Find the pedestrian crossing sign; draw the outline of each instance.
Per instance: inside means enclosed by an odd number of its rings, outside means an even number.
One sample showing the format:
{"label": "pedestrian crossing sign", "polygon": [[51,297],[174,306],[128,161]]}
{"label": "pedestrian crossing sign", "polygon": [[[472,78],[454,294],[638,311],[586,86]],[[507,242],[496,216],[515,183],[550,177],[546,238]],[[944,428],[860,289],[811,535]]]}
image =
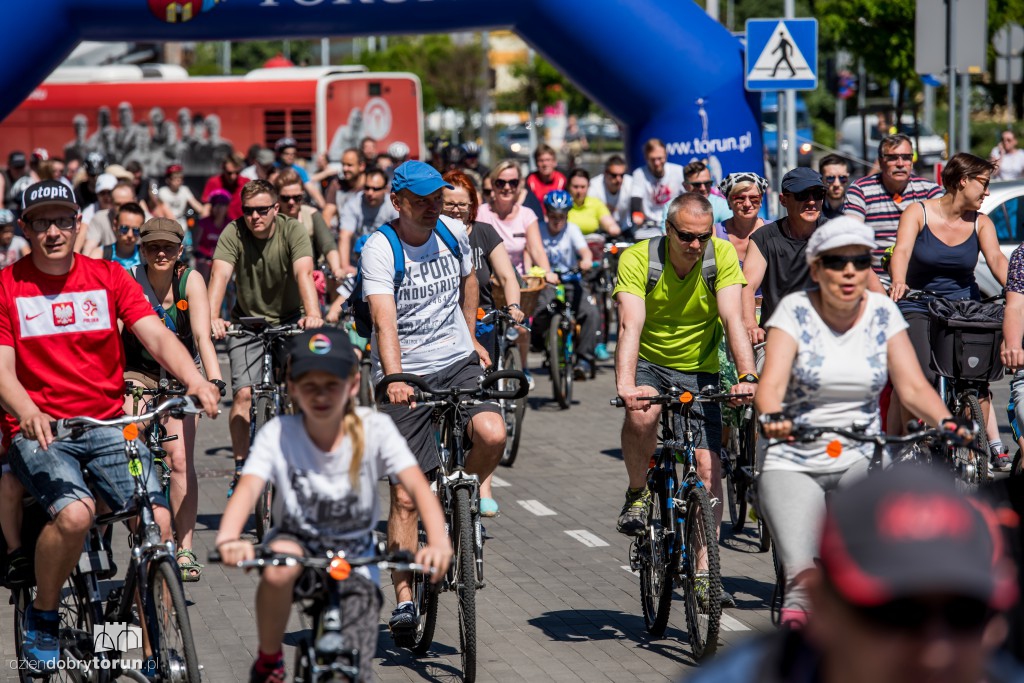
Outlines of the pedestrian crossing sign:
{"label": "pedestrian crossing sign", "polygon": [[746,22],[746,48],[745,57],[746,89],[751,91],[800,90],[814,90],[817,86],[817,57],[818,27],[816,18],[804,19],[751,19]]}

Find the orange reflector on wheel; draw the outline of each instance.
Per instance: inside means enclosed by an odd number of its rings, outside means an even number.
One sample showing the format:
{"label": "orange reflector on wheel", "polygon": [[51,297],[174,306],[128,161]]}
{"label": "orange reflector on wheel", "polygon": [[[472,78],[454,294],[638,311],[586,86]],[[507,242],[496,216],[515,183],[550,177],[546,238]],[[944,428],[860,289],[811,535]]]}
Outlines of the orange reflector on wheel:
{"label": "orange reflector on wheel", "polygon": [[826,453],[829,457],[834,458],[838,458],[841,454],[843,450],[843,444],[838,440],[833,440],[827,445],[826,449]]}
{"label": "orange reflector on wheel", "polygon": [[138,427],[135,423],[131,423],[124,426],[122,430],[122,434],[126,440],[131,441],[135,440],[139,435],[139,431]]}
{"label": "orange reflector on wheel", "polygon": [[351,575],[351,565],[345,559],[336,557],[337,558],[332,559],[328,568],[328,573],[331,578],[338,581],[346,580]]}
{"label": "orange reflector on wheel", "polygon": [[692,394],[688,391],[685,391],[679,395],[678,400],[681,404],[689,404],[693,402],[694,398]]}

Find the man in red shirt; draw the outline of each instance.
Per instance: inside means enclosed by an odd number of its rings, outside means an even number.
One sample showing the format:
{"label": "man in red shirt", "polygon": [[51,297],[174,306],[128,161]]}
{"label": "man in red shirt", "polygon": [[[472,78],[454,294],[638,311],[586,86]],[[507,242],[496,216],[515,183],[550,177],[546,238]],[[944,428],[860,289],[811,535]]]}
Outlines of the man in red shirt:
{"label": "man in red shirt", "polygon": [[555,150],[545,144],[539,146],[534,154],[537,170],[527,175],[527,184],[529,189],[543,206],[544,197],[552,190],[561,190],[566,188],[567,182],[566,176],[556,169],[557,159]]}
{"label": "man in red shirt", "polygon": [[[54,671],[60,658],[58,605],[62,587],[78,562],[97,505],[81,474],[81,462],[88,460],[99,493],[112,509],[119,509],[132,495],[133,480],[127,471],[122,432],[115,428],[91,430],[82,436],[55,442],[50,426],[51,420],[82,415],[106,420],[123,414],[125,357],[116,321],[120,320],[170,373],[183,381],[189,394],[198,396],[209,416],[218,414],[219,390],[202,376],[183,345],[153,311],[140,286],[119,264],[86,257],[73,252],[80,211],[72,189],[58,181],[47,180],[28,187],[22,195],[20,224],[31,245],[31,255],[0,272],[0,405],[7,413],[3,426],[5,441],[14,438],[9,455],[11,471],[47,511],[52,521],[45,526],[37,543],[35,568],[38,590],[33,605],[24,613],[23,654],[30,668],[45,673]],[[171,539],[170,515],[147,448],[139,443],[144,471],[150,473],[147,487],[158,506],[155,511],[165,541]]]}
{"label": "man in red shirt", "polygon": [[231,201],[228,207],[227,217],[230,222],[242,217],[242,208],[241,191],[248,180],[239,175],[244,166],[244,161],[236,152],[226,156],[222,164],[222,172],[218,175],[210,177],[205,184],[201,199],[206,206],[206,214],[210,213],[211,206],[210,195],[214,190],[223,190],[231,194]]}

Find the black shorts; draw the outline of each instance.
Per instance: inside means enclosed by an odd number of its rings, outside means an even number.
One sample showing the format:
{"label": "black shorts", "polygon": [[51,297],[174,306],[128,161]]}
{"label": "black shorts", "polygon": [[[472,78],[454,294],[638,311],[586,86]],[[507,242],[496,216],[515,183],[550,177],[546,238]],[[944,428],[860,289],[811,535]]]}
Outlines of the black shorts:
{"label": "black shorts", "polygon": [[[439,467],[440,463],[437,451],[432,416],[433,408],[421,406],[411,409],[406,405],[382,404],[379,410],[391,417],[400,433],[406,440],[410,449],[415,456],[423,472],[427,473]],[[456,362],[436,373],[423,376],[424,381],[431,387],[439,389],[457,387],[469,389],[476,388],[483,371],[480,366],[479,355],[475,352],[464,360]],[[501,414],[497,402],[486,402],[467,408],[470,419],[478,414],[489,412]],[[470,445],[467,440],[467,450]]]}
{"label": "black shorts", "polygon": [[[656,365],[640,358],[637,363],[635,385],[640,386],[651,386],[659,393],[667,392],[670,386],[696,394],[704,387],[709,385],[719,387],[719,374],[706,372],[688,373]],[[694,402],[691,413],[695,429],[696,448],[709,450],[713,454],[719,453],[721,449],[722,421],[720,404],[712,402],[708,403]]]}

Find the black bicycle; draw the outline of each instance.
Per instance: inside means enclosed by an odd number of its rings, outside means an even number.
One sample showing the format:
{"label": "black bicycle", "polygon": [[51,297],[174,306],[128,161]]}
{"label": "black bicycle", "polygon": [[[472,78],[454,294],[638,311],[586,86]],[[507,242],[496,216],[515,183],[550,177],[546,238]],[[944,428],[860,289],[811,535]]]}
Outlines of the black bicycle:
{"label": "black bicycle", "polygon": [[[96,516],[80,559],[62,592],[60,641],[64,667],[56,679],[95,683],[106,683],[124,675],[139,681],[156,680],[165,683],[199,683],[200,671],[173,542],[163,542],[146,483],[150,464],[140,457],[137,425],[167,416],[178,417],[200,413],[197,402],[190,397],[178,397],[167,400],[150,412],[106,420],[83,417],[67,418],[52,423],[56,441],[79,438],[93,428],[120,427],[125,438],[126,466],[135,483],[131,498],[122,509]],[[147,653],[148,676],[125,666],[125,660],[116,656],[118,647],[107,647],[95,638],[98,628],[108,622],[125,631],[125,625],[140,624],[142,642],[132,642],[129,628],[127,642],[134,648],[141,645]],[[132,550],[123,585],[110,592],[104,605],[98,580],[111,578],[116,572],[110,547],[109,531],[115,522],[130,524],[129,544]],[[16,651],[20,662],[25,660],[21,645],[23,612],[35,597],[35,588],[19,588],[14,594]],[[92,484],[96,477],[85,463],[83,470],[86,482]],[[142,660],[131,664],[143,667]]]}
{"label": "black bicycle", "polygon": [[[303,330],[296,325],[271,326],[263,317],[242,317],[239,322],[240,327],[227,330],[227,336],[246,337],[259,340],[263,346],[260,381],[253,386],[250,410],[249,441],[250,449],[254,442],[256,434],[265,424],[279,415],[290,412],[291,408],[285,388],[284,369],[276,359],[284,356],[282,345],[283,339],[301,334]],[[268,481],[255,505],[256,537],[261,542],[272,526],[273,485]]]}
{"label": "black bicycle", "polygon": [[[324,683],[335,682],[343,678],[353,682],[359,680],[362,672],[362,652],[346,643],[342,633],[345,616],[341,603],[349,592],[377,592],[377,587],[370,580],[352,570],[359,567],[374,566],[381,570],[409,571],[422,573],[429,577],[429,568],[415,563],[412,554],[403,551],[387,553],[382,543],[374,556],[354,558],[347,557],[344,552],[327,552],[324,556],[308,557],[274,552],[265,547],[257,548],[258,558],[235,565],[243,569],[262,569],[269,566],[301,566],[307,569],[296,583],[293,593],[293,601],[301,604],[301,612],[311,620],[310,635],[303,635],[296,646],[294,676],[294,683]],[[209,562],[221,562],[221,554],[215,550],[208,555]],[[368,653],[368,662],[374,654]]]}
{"label": "black bicycle", "polygon": [[[916,423],[912,423],[910,433],[900,436],[868,431],[869,425],[855,424],[849,428],[831,427],[817,427],[795,424],[788,439],[771,441],[765,447],[769,448],[786,443],[807,443],[817,441],[828,435],[838,436],[859,443],[872,444],[873,450],[868,466],[868,473],[872,474],[896,465],[932,465],[934,453],[954,448],[965,448],[972,451],[977,450],[972,444],[961,439],[953,432],[936,428],[922,429]],[[774,624],[779,626],[785,590],[785,571],[774,547],[773,560],[776,576],[776,581],[771,600],[771,616]],[[842,453],[843,445],[839,440],[834,440],[825,447],[830,456],[837,457]],[[886,457],[891,447],[896,447],[891,456]]]}
{"label": "black bicycle", "polygon": [[[656,638],[664,635],[670,614],[674,586],[678,580],[683,586],[689,639],[695,660],[713,654],[717,646],[721,614],[721,576],[718,546],[718,534],[709,493],[697,472],[696,453],[697,448],[693,409],[696,403],[727,402],[750,394],[717,393],[717,387],[707,386],[697,394],[672,387],[664,394],[640,398],[645,402],[661,406],[661,447],[654,457],[646,480],[651,495],[647,529],[633,540],[630,550],[630,567],[640,575],[641,604],[647,631]],[[609,401],[613,407],[624,407],[624,401],[618,397]],[[677,462],[684,467],[681,479],[676,473]]]}
{"label": "black bicycle", "polygon": [[[516,323],[506,308],[492,310],[479,321],[486,325],[494,325],[494,342],[491,351],[491,365],[486,372],[509,370],[522,371],[522,365],[517,341],[520,335],[519,328],[524,328],[528,334],[531,328],[522,323]],[[524,398],[499,400],[499,404],[506,429],[506,444],[500,463],[507,467],[511,467],[516,459],[522,434],[522,428],[528,401]],[[503,381],[498,390],[507,390],[509,382]]]}
{"label": "black bicycle", "polygon": [[[419,376],[405,373],[388,375],[377,385],[376,396],[385,397],[390,384],[403,381],[416,389],[413,400],[418,404],[432,408],[437,450],[440,466],[433,474],[432,486],[439,497],[454,550],[454,558],[443,582],[434,583],[425,575],[418,575],[413,582],[414,603],[417,609],[417,627],[412,639],[396,638],[396,645],[410,649],[416,656],[426,654],[432,642],[436,621],[439,591],[456,591],[458,598],[459,630],[464,681],[471,683],[475,680],[477,664],[476,623],[476,590],[484,586],[483,559],[483,532],[479,512],[479,477],[466,471],[466,453],[463,441],[469,418],[466,408],[481,402],[522,399],[529,391],[525,375],[521,371],[508,369],[481,376],[478,388],[433,389]],[[506,382],[519,382],[516,390],[497,388]],[[421,524],[419,531],[419,546],[426,545],[426,536]]]}
{"label": "black bicycle", "polygon": [[572,295],[566,291],[566,285],[575,286],[583,286],[581,272],[578,268],[559,274],[561,281],[555,286],[555,297],[548,306],[551,316],[547,331],[545,347],[547,362],[552,383],[554,398],[563,410],[571,407],[574,375],[578,357],[577,350],[577,331],[576,314],[572,306]]}

